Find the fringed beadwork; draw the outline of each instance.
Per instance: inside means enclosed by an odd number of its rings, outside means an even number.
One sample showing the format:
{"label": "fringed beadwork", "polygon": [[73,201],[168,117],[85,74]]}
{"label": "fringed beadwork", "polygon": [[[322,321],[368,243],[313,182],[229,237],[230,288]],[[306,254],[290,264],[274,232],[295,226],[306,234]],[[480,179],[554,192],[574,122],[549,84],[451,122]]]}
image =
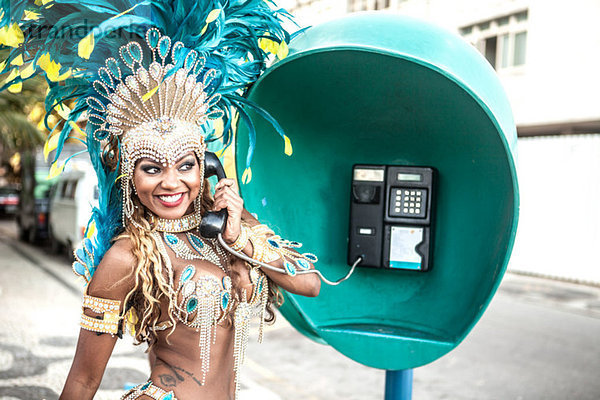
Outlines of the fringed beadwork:
{"label": "fringed beadwork", "polygon": [[235,329],[234,336],[234,375],[236,399],[240,389],[239,376],[240,369],[245,360],[245,356],[248,342],[250,325],[250,320],[252,316],[251,306],[246,301],[242,301],[237,306],[234,315],[234,325]]}

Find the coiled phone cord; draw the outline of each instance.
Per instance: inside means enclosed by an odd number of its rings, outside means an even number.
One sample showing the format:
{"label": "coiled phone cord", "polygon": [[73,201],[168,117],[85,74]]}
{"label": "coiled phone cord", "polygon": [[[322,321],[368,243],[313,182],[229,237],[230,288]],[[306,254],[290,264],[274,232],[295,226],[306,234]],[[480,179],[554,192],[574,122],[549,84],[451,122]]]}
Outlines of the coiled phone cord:
{"label": "coiled phone cord", "polygon": [[[217,237],[218,237],[219,243],[228,251],[238,257],[250,263],[258,266],[264,268],[283,274],[287,274],[285,270],[256,260],[240,252],[234,250],[226,243],[222,237],[220,232]],[[346,280],[351,276],[354,271],[356,266],[363,260],[363,256],[359,256],[353,264],[350,270],[347,275],[334,282],[330,281],[324,277],[320,271],[316,269],[307,270],[301,271],[297,271],[296,274],[306,274],[313,273],[317,274],[322,281],[327,284],[334,286]]]}

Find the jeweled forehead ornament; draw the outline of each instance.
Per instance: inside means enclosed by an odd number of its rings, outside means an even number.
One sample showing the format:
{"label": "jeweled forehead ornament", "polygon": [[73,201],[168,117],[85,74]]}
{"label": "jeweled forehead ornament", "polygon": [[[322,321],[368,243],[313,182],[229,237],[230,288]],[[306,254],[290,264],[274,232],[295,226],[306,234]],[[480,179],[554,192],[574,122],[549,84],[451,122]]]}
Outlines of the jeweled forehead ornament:
{"label": "jeweled forehead ornament", "polygon": [[218,93],[208,98],[207,89],[216,75],[216,70],[205,68],[205,59],[194,50],[185,48],[182,42],[171,43],[171,38],[163,35],[154,27],[146,32],[146,40],[151,58],[147,69],[144,65],[144,52],[139,42],[130,42],[119,49],[120,60],[131,72],[122,72],[120,64],[115,58],[108,58],[104,66],[98,70],[99,79],[93,82],[93,87],[105,102],[96,97],[88,97],[87,102],[90,108],[89,123],[95,125],[94,133],[97,140],[101,140],[116,136],[120,142],[121,181],[123,197],[123,216],[131,221],[133,206],[131,198],[133,173],[136,161],[142,158],[150,158],[166,166],[175,164],[185,153],[194,152],[199,159],[202,173],[205,147],[203,136],[203,127],[209,119],[217,119],[223,117],[223,111],[213,107],[221,100]]}

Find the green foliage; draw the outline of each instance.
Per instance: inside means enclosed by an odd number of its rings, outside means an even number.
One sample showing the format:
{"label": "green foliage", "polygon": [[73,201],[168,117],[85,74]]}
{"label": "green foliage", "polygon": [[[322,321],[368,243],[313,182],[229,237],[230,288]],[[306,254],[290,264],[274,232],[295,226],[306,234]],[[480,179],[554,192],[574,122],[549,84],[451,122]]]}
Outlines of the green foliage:
{"label": "green foliage", "polygon": [[40,79],[34,78],[23,83],[23,88],[20,93],[15,94],[5,91],[0,93],[0,146],[4,152],[13,152],[31,149],[43,143],[44,138],[35,125],[28,120],[27,115],[31,107],[35,104],[43,101],[44,97],[44,82]]}

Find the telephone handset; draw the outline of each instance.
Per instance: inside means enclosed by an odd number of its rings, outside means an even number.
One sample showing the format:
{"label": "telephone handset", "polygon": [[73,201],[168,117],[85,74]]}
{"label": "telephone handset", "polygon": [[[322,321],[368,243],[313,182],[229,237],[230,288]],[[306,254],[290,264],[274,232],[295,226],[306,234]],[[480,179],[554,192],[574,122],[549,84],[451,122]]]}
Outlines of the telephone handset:
{"label": "telephone handset", "polygon": [[[218,211],[210,211],[203,215],[199,229],[202,236],[208,238],[215,238],[224,230],[227,220],[228,213],[226,208]],[[218,181],[226,177],[226,175],[223,167],[217,156],[211,152],[205,152],[204,165],[204,177],[207,178],[216,174]]]}
{"label": "telephone handset", "polygon": [[[228,214],[226,208],[215,212],[211,211],[204,214],[199,228],[201,236],[208,238],[217,238],[219,242],[227,251],[248,262],[257,266],[284,274],[287,273],[285,269],[280,268],[255,260],[240,252],[234,251],[221,237],[226,225]],[[216,155],[211,152],[205,152],[204,167],[204,178],[216,175],[218,180],[226,178],[223,166]],[[327,280],[317,269],[296,271],[296,274],[316,273],[325,283],[332,285],[336,285],[347,279],[353,272],[355,266],[361,261],[357,261],[348,274],[344,277],[334,282]]]}

